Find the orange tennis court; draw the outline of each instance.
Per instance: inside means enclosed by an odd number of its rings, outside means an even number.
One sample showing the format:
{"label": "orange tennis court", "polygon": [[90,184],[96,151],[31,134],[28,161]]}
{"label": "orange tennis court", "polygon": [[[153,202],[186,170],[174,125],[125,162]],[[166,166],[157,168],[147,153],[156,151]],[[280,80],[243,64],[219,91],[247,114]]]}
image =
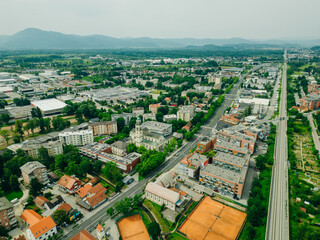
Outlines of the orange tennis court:
{"label": "orange tennis court", "polygon": [[213,200],[209,197],[205,197],[197,206],[193,211],[187,218],[179,228],[179,231],[185,234],[188,239],[193,240],[232,240],[237,239],[238,235],[242,229],[247,214],[218,202]]}
{"label": "orange tennis court", "polygon": [[132,216],[121,219],[117,224],[120,232],[121,238],[124,240],[150,240],[150,237],[145,226],[141,218],[142,217],[138,214]]}

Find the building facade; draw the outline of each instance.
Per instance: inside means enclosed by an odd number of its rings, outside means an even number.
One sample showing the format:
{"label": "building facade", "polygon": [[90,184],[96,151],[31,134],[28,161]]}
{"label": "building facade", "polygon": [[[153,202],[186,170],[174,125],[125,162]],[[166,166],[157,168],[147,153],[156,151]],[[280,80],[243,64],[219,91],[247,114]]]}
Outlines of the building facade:
{"label": "building facade", "polygon": [[25,184],[28,185],[29,185],[32,179],[32,178],[36,178],[43,184],[47,184],[49,181],[47,174],[47,170],[45,166],[39,162],[37,161],[31,161],[33,162],[28,162],[22,166],[20,168],[23,178]]}
{"label": "building facade", "polygon": [[93,131],[91,130],[82,130],[78,131],[67,131],[60,133],[59,134],[59,139],[62,144],[66,145],[83,146],[88,144],[93,143],[94,139],[93,138]]}
{"label": "building facade", "polygon": [[0,197],[0,225],[2,225],[7,230],[11,228],[15,225],[17,224],[17,220],[16,220],[12,203],[8,201],[5,197]]}
{"label": "building facade", "polygon": [[88,124],[88,129],[92,131],[94,136],[99,136],[109,134],[115,134],[118,132],[117,127],[117,122],[115,121],[104,121],[102,122],[92,122]]}
{"label": "building facade", "polygon": [[177,115],[178,119],[180,119],[187,122],[191,121],[195,114],[195,107],[190,105],[186,105],[188,106],[183,106],[178,110]]}

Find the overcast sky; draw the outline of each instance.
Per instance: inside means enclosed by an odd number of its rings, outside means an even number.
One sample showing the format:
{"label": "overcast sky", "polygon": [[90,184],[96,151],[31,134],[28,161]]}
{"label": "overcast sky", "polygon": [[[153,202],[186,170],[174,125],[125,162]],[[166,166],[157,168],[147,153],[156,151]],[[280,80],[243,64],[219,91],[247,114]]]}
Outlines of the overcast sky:
{"label": "overcast sky", "polygon": [[59,31],[65,33],[85,35],[92,34],[101,34],[116,37],[136,37],[179,38],[183,37],[206,38],[223,38],[240,37],[252,39],[295,39],[320,38],[320,0],[0,0],[0,35],[10,35],[29,27],[39,28],[43,30]]}

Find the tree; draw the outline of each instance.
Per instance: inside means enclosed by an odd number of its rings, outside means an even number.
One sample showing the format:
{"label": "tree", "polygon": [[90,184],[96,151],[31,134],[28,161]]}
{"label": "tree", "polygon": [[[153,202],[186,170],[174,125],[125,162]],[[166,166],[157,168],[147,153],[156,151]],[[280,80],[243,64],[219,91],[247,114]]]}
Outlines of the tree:
{"label": "tree", "polygon": [[9,131],[4,129],[5,130],[1,130],[0,132],[0,135],[4,138],[7,144],[8,144],[8,140],[10,139],[10,135]]}
{"label": "tree", "polygon": [[39,195],[42,191],[43,185],[39,182],[38,178],[32,178],[30,184],[30,195],[34,196],[34,197]]}
{"label": "tree", "polygon": [[20,189],[19,187],[19,183],[18,178],[16,175],[11,175],[9,181],[10,188],[14,191],[16,191]]}
{"label": "tree", "polygon": [[48,168],[50,165],[54,160],[55,159],[51,156],[49,156],[48,149],[47,149],[42,146],[37,150],[38,152],[38,157],[41,163],[42,163]]}
{"label": "tree", "polygon": [[125,123],[125,122],[124,118],[120,117],[121,118],[117,118],[116,122],[117,120],[117,126],[118,132],[120,132],[124,129]]}
{"label": "tree", "polygon": [[10,120],[10,115],[8,114],[1,114],[0,119],[0,121],[6,124],[8,124],[8,123]]}
{"label": "tree", "polygon": [[243,115],[243,117],[246,117],[251,115],[252,111],[252,106],[250,105],[244,110]]}
{"label": "tree", "polygon": [[43,125],[44,123],[44,129],[45,127],[46,131],[49,131],[51,127],[51,119],[50,118],[46,118],[42,121],[44,121]]}
{"label": "tree", "polygon": [[147,230],[150,235],[151,235],[152,239],[158,239],[159,235],[160,237],[161,230],[159,224],[156,222],[152,222],[147,226]]}
{"label": "tree", "polygon": [[0,236],[8,237],[6,236],[8,236],[8,232],[1,224],[0,227]]}
{"label": "tree", "polygon": [[64,222],[68,222],[68,217],[66,211],[63,209],[58,209],[60,210],[56,210],[53,214],[53,217],[56,223],[58,223],[58,225],[60,225],[64,223]]}
{"label": "tree", "polygon": [[24,131],[23,130],[23,125],[21,120],[16,120],[15,123],[15,133],[20,136],[20,141],[23,140]]}
{"label": "tree", "polygon": [[108,216],[112,216],[115,212],[115,209],[113,207],[109,207],[111,208],[107,209],[107,214]]}
{"label": "tree", "polygon": [[138,148],[137,147],[134,143],[130,143],[127,147],[127,152],[129,153],[136,152]]}
{"label": "tree", "polygon": [[132,199],[128,198],[125,198],[121,200],[121,201],[114,204],[115,209],[119,212],[123,214],[127,214],[131,209],[132,205]]}
{"label": "tree", "polygon": [[38,119],[42,118],[42,114],[41,110],[37,107],[38,108],[32,108],[31,113],[32,117],[35,118],[40,118]]}

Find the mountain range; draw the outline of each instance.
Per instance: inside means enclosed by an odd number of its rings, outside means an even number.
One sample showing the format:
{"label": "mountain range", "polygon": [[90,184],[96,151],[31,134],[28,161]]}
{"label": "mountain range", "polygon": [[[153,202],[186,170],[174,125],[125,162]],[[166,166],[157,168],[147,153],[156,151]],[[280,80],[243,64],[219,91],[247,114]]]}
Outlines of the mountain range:
{"label": "mountain range", "polygon": [[52,31],[45,31],[34,28],[28,28],[12,35],[0,35],[0,49],[109,49],[132,48],[192,48],[207,47],[219,49],[231,48],[235,48],[239,47],[244,48],[256,48],[296,46],[312,46],[320,44],[320,40],[304,41],[294,41],[272,40],[259,41],[240,38],[217,39],[203,38],[205,39],[187,38],[182,38],[164,39],[143,37],[139,38],[115,38],[103,35],[92,35],[84,36],[69,34],[65,34]]}

